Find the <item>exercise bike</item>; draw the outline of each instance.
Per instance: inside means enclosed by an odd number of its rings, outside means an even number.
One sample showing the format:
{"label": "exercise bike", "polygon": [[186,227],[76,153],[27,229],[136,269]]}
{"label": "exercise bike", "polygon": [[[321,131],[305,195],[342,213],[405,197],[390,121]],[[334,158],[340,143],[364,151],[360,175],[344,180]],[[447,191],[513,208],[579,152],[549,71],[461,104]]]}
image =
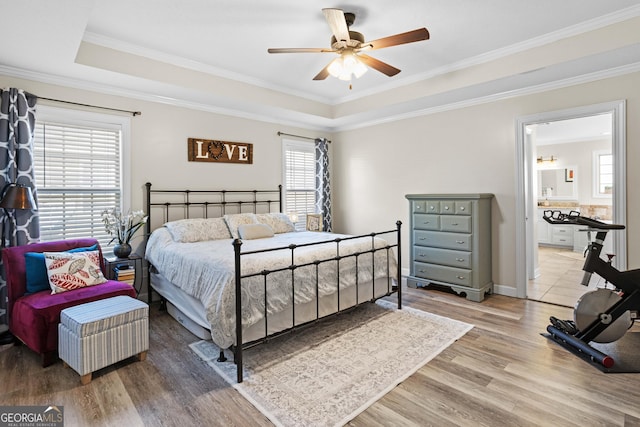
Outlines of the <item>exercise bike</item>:
{"label": "exercise bike", "polygon": [[[584,273],[581,284],[587,287],[594,272],[606,280],[606,286],[584,294],[577,302],[574,308],[574,320],[560,320],[554,317],[550,317],[551,324],[547,326],[547,331],[554,340],[567,349],[578,353],[593,362],[610,369],[616,364],[612,357],[591,346],[591,342],[608,343],[618,340],[632,327],[640,307],[640,269],[620,271],[611,266],[611,255],[607,262],[600,257],[604,242],[608,231],[625,229],[625,225],[609,224],[593,219],[581,216],[578,212],[572,211],[567,215],[555,210],[545,210],[543,216],[544,220],[551,224],[588,226],[587,231],[596,233],[595,240],[588,245],[583,269]],[[609,289],[610,284],[615,289]]]}

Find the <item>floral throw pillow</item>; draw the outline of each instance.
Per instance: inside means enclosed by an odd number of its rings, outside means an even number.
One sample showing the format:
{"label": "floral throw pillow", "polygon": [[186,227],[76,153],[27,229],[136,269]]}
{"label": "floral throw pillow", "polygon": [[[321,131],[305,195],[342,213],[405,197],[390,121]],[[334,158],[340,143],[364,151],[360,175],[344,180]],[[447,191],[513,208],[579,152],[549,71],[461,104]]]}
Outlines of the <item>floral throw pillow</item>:
{"label": "floral throw pillow", "polygon": [[270,226],[273,230],[275,234],[293,232],[295,231],[295,227],[289,216],[284,213],[275,212],[271,213],[265,213],[256,215],[258,222]]}
{"label": "floral throw pillow", "polygon": [[88,251],[86,252],[69,253],[61,252],[44,252],[45,261],[50,285],[53,294],[64,292],[71,290],[100,284],[107,281],[102,272],[100,266],[100,256],[99,251]]}
{"label": "floral throw pillow", "polygon": [[224,219],[233,238],[236,239],[239,237],[238,230],[238,226],[244,224],[257,224],[258,222],[256,215],[253,213],[241,213],[237,214],[228,214],[223,216]]}
{"label": "floral throw pillow", "polygon": [[164,225],[169,231],[174,241],[178,242],[187,243],[232,238],[224,218],[195,218],[193,219],[184,219],[165,223]]}

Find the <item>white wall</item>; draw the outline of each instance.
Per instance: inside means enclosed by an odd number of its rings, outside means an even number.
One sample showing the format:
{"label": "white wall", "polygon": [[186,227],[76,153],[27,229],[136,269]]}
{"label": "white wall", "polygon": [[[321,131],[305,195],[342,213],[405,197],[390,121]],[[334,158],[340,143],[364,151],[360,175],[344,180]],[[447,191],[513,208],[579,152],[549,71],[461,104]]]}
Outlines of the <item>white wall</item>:
{"label": "white wall", "polygon": [[542,156],[546,159],[552,155],[558,159],[552,168],[563,168],[575,166],[577,167],[575,178],[575,182],[577,186],[579,203],[583,205],[612,205],[612,197],[606,198],[594,198],[593,195],[593,151],[612,150],[612,143],[610,139],[599,139],[601,140],[582,141],[567,143],[545,145],[537,147],[537,155]]}
{"label": "white wall", "polygon": [[[516,278],[515,246],[516,242],[516,134],[515,124],[517,117],[622,99],[627,99],[627,160],[628,246],[629,268],[640,267],[640,242],[632,237],[640,228],[640,216],[632,214],[640,209],[640,193],[634,183],[640,182],[640,169],[632,167],[640,154],[640,122],[635,119],[640,113],[640,93],[633,88],[640,87],[640,72],[616,78],[429,115],[363,129],[341,132],[334,136],[334,216],[337,229],[359,232],[379,228],[399,219],[404,223],[404,250],[408,249],[409,208],[404,195],[410,193],[492,193],[496,196],[493,202],[493,279],[496,284],[515,288]],[[409,259],[404,256],[403,267],[408,271]]]}
{"label": "white wall", "polygon": [[[143,185],[149,180],[156,187],[193,188],[219,188],[275,187],[281,182],[281,143],[276,131],[313,136],[328,136],[331,140],[335,230],[354,233],[393,228],[397,218],[404,222],[403,248],[408,255],[408,203],[404,195],[410,193],[486,192],[495,194],[493,205],[493,278],[495,283],[506,287],[515,286],[516,174],[515,161],[516,119],[520,116],[622,99],[627,99],[627,122],[628,242],[629,268],[640,268],[640,240],[633,238],[640,228],[640,194],[634,183],[640,182],[640,169],[633,167],[640,156],[640,122],[636,119],[640,114],[640,72],[616,78],[409,119],[330,135],[268,123],[96,93],[26,80],[0,76],[0,85],[21,88],[40,96],[125,109],[142,111],[142,116],[132,118],[132,208],[143,208]],[[186,147],[189,137],[254,143],[254,165],[220,164],[188,162]],[[408,270],[409,260],[405,255],[402,266]]]}

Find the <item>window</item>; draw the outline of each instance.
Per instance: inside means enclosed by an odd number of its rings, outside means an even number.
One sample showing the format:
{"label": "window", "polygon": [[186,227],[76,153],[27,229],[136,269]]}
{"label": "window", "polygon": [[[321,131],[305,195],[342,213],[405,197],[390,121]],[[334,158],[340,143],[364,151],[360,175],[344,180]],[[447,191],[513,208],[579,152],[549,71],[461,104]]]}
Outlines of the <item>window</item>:
{"label": "window", "polygon": [[112,238],[105,230],[101,218],[102,211],[110,208],[123,209],[124,192],[122,154],[129,131],[129,118],[41,106],[38,110],[34,143],[34,169],[37,191],[41,241],[94,237],[105,247]]}
{"label": "window", "polygon": [[610,152],[600,151],[594,151],[594,181],[593,196],[599,198],[608,198],[612,197],[613,191],[613,157]]}
{"label": "window", "polygon": [[311,142],[304,142],[288,140],[283,140],[283,155],[284,175],[283,179],[284,185],[284,204],[285,212],[289,214],[296,214],[298,219],[295,223],[297,230],[304,230],[306,227],[306,213],[316,213],[315,170],[315,145]]}

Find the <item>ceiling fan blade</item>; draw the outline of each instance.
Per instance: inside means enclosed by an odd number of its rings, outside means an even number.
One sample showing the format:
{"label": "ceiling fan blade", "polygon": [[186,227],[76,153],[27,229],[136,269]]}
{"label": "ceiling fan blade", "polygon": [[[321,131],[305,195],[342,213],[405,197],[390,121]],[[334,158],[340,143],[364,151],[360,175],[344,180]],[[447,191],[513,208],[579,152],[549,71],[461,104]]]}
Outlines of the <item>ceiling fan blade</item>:
{"label": "ceiling fan blade", "polygon": [[368,42],[363,45],[363,49],[371,45],[370,49],[379,49],[398,45],[420,41],[429,39],[429,31],[425,28],[421,28],[415,30],[382,38]]}
{"label": "ceiling fan blade", "polygon": [[327,48],[269,48],[267,53],[330,53],[335,51]]}
{"label": "ceiling fan blade", "polygon": [[332,63],[330,63],[320,71],[313,79],[314,80],[322,80],[326,79],[329,75],[329,70],[328,72],[329,65]]}
{"label": "ceiling fan blade", "polygon": [[332,8],[324,8],[322,10],[326,20],[331,30],[337,41],[343,41],[347,42],[351,40],[350,39],[349,32],[343,10]]}
{"label": "ceiling fan blade", "polygon": [[364,54],[357,54],[358,58],[366,65],[390,77],[398,74],[401,70],[379,60]]}

